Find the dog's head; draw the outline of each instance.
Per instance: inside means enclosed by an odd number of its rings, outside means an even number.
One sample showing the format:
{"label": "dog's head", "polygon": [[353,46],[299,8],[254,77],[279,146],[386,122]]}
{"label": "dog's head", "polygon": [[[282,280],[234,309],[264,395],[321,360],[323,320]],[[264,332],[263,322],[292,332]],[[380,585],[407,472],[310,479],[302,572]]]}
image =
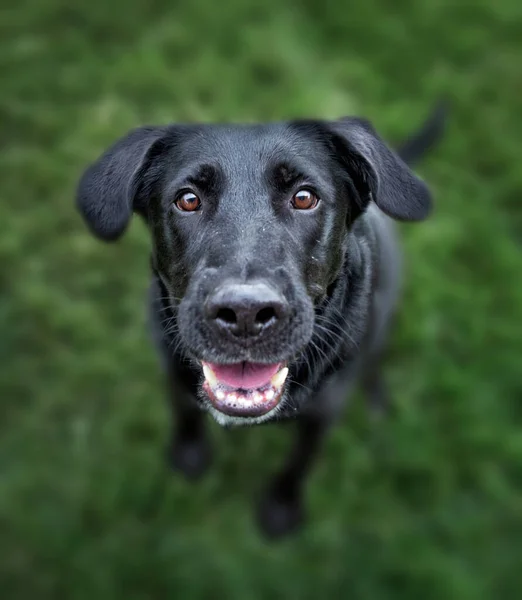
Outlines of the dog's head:
{"label": "dog's head", "polygon": [[310,342],[313,333],[315,308],[328,294],[342,267],[351,226],[372,201],[386,214],[398,220],[415,221],[426,217],[430,208],[430,193],[402,160],[386,146],[366,120],[347,118],[336,121],[300,121],[260,125],[179,125],[137,128],[119,141],[85,172],[79,185],[78,204],[89,227],[100,239],[115,240],[124,232],[134,211],[144,218],[152,235],[154,267],[165,287],[177,319],[179,342],[184,352],[201,366],[201,401],[220,423],[252,423],[272,419],[283,402],[288,368]]}

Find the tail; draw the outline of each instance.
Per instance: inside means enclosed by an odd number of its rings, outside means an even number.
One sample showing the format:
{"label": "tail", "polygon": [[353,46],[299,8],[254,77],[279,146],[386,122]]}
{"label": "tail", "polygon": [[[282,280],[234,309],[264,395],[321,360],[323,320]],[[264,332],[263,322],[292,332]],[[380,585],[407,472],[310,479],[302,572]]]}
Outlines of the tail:
{"label": "tail", "polygon": [[413,134],[406,140],[400,144],[396,151],[403,161],[411,167],[420,160],[441,138],[445,130],[449,106],[447,101],[444,100],[439,102],[428,118],[417,132]]}

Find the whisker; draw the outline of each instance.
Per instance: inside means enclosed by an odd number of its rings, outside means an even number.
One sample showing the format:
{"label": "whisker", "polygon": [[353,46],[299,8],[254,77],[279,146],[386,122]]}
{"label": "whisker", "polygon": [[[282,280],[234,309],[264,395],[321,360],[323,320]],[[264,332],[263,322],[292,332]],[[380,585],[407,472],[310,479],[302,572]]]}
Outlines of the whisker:
{"label": "whisker", "polygon": [[288,379],[289,383],[297,385],[308,391],[311,391],[309,387],[295,380],[295,379],[290,378]]}
{"label": "whisker", "polygon": [[171,310],[171,311],[178,307],[166,306],[164,306],[162,307],[154,310],[158,314],[160,314],[166,311]]}
{"label": "whisker", "polygon": [[350,328],[347,321],[339,311],[338,314],[343,320],[347,328],[343,328],[341,324],[330,318],[325,315],[316,315],[316,320],[322,322],[331,327],[342,335],[346,337],[351,344],[357,347],[358,344],[352,335],[349,330]]}
{"label": "whisker", "polygon": [[[312,340],[311,342],[313,345],[317,350],[317,351],[321,353],[327,363],[328,363],[333,369],[334,365],[331,359],[326,352],[322,349]],[[327,346],[329,349],[329,346],[325,341],[321,339]]]}
{"label": "whisker", "polygon": [[316,323],[316,327],[321,331],[328,335],[331,338],[338,343],[342,343],[345,339],[345,332],[340,333],[334,330],[328,328],[324,326],[319,323]]}
{"label": "whisker", "polygon": [[163,296],[160,295],[156,296],[155,295],[154,299],[162,301],[169,300],[167,301],[173,300],[178,301],[182,301],[182,298],[177,297],[168,295],[167,296]]}

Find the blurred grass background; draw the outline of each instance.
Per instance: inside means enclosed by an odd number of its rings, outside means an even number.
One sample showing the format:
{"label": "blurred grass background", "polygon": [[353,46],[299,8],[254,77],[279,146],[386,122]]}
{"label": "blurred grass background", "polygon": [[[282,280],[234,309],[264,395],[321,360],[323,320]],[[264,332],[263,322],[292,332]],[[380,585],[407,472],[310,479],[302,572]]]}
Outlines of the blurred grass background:
{"label": "blurred grass background", "polygon": [[[440,599],[517,598],[522,588],[522,264],[522,122],[522,5],[519,0],[461,2],[452,0],[305,0],[298,2],[123,0],[81,2],[19,0],[1,3],[0,18],[0,596],[5,599],[286,598]],[[83,167],[119,136],[138,124],[175,121],[274,120],[302,116],[336,117],[352,113],[368,116],[387,139],[396,141],[416,127],[442,93],[453,97],[453,111],[446,139],[419,169],[437,194],[437,210],[430,222],[403,228],[409,271],[405,300],[390,350],[388,372],[398,410],[387,422],[371,423],[358,398],[329,440],[309,488],[309,526],[296,537],[274,546],[261,541],[252,522],[251,501],[283,458],[291,438],[277,427],[225,432],[210,424],[215,444],[215,465],[206,479],[193,487],[167,471],[161,455],[168,430],[160,369],[145,329],[144,299],[148,280],[148,240],[145,228],[136,220],[120,244],[107,246],[90,238],[73,207],[74,187]]]}

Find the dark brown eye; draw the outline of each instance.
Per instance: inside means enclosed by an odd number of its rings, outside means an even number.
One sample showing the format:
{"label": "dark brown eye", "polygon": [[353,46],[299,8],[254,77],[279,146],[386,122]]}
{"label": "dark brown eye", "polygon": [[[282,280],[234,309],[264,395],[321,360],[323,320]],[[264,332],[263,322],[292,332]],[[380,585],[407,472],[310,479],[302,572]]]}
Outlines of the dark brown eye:
{"label": "dark brown eye", "polygon": [[300,210],[309,210],[315,208],[319,202],[319,198],[311,191],[306,189],[303,189],[296,192],[292,198],[292,205],[295,209]]}
{"label": "dark brown eye", "polygon": [[178,209],[182,211],[189,212],[197,211],[201,205],[200,199],[192,192],[185,192],[177,199],[175,203]]}

